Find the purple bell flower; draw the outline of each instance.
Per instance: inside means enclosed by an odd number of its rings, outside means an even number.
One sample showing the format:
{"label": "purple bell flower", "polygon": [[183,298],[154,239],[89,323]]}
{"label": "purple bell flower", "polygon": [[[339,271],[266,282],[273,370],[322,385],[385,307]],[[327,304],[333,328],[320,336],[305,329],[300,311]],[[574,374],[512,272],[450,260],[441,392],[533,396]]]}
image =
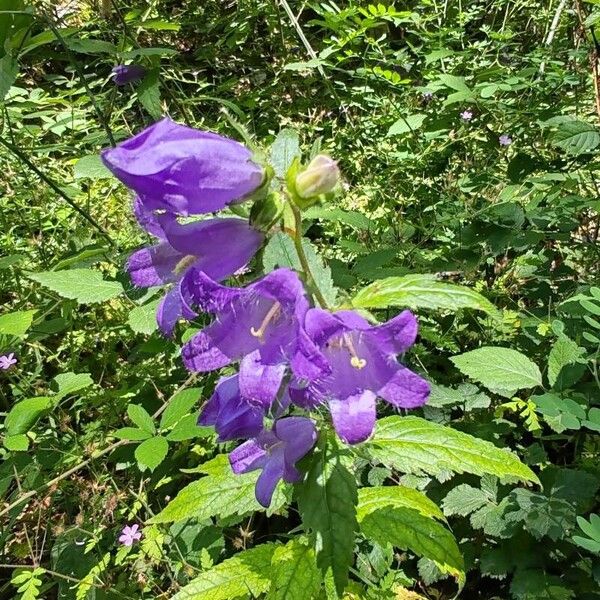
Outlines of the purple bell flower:
{"label": "purple bell flower", "polygon": [[112,73],[114,76],[113,81],[116,86],[123,86],[127,84],[136,82],[143,78],[146,72],[145,68],[139,65],[133,64],[131,65],[117,65],[112,69]]}
{"label": "purple bell flower", "polygon": [[[281,268],[271,272],[244,288],[230,288],[219,285],[203,272],[196,270],[190,280],[192,299],[203,311],[215,314],[214,322],[189,340],[182,348],[183,362],[189,371],[204,372],[221,368],[257,350],[262,365],[273,365],[290,361],[292,369],[298,368],[298,374],[318,372],[327,366],[319,352],[301,329],[308,306],[303,285],[295,271]],[[320,368],[311,370],[311,360]]]}
{"label": "purple bell flower", "polygon": [[294,465],[309,452],[316,442],[317,436],[314,422],[309,418],[293,416],[276,420],[272,431],[264,430],[255,438],[246,442],[230,453],[229,458],[233,472],[237,474],[246,473],[258,469],[262,469],[256,485],[255,492],[257,501],[266,508],[270,505],[276,485],[282,479],[287,482],[293,483],[301,478],[301,474]]}
{"label": "purple bell flower", "polygon": [[163,298],[157,312],[157,321],[162,332],[166,335],[171,335],[177,320],[183,316],[189,320],[197,315],[190,305],[190,278],[195,270],[200,270],[216,280],[222,280],[244,267],[259,248],[263,240],[262,234],[252,228],[246,221],[236,218],[217,218],[185,224],[178,223],[174,216],[167,214],[155,215],[145,209],[136,198],[134,210],[139,223],[147,231],[159,239],[159,244],[135,251],[128,259],[127,269],[134,285],[145,288],[164,285],[170,283],[176,284]]}
{"label": "purple bell flower", "polygon": [[[213,425],[218,433],[218,442],[224,442],[239,438],[257,437],[263,429],[263,419],[274,404],[277,398],[286,369],[285,365],[263,366],[258,359],[258,353],[254,352],[243,359],[238,374],[220,379],[212,396],[204,407],[198,420],[199,425]],[[284,407],[279,405],[280,410]]]}
{"label": "purple bell flower", "polygon": [[208,213],[223,209],[230,203],[240,201],[260,187],[264,177],[264,170],[252,160],[252,152],[238,142],[213,133],[196,130],[164,118],[114,148],[105,149],[102,153],[102,160],[117,178],[138,194],[143,205],[150,210],[161,209],[183,215]]}
{"label": "purple bell flower", "polygon": [[372,432],[376,418],[376,400],[379,396],[397,408],[414,408],[425,404],[431,387],[425,380],[397,362],[395,356],[404,352],[414,343],[418,328],[416,319],[410,311],[405,311],[383,325],[372,326],[363,317],[352,311],[341,311],[333,314],[317,308],[308,311],[305,322],[306,331],[320,349],[329,366],[328,372],[308,384],[301,392],[304,404],[311,398],[328,404],[336,431],[341,439],[350,444],[364,441]]}

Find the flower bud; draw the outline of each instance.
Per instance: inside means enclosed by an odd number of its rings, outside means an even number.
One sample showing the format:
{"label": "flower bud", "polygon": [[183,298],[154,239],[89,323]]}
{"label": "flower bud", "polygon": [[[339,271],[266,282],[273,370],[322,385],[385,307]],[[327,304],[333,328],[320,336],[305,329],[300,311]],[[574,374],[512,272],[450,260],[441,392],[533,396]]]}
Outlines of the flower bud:
{"label": "flower bud", "polygon": [[340,174],[336,161],[325,155],[317,155],[309,164],[306,169],[298,174],[295,181],[295,188],[297,195],[301,198],[305,199],[327,193],[332,191],[339,180]]}

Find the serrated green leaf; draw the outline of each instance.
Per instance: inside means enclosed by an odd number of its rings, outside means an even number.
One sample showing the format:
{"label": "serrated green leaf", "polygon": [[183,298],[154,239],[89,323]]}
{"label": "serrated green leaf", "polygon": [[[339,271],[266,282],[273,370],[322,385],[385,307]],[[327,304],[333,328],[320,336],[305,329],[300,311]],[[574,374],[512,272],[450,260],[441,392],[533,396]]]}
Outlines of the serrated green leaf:
{"label": "serrated green leaf", "polygon": [[173,426],[191,410],[194,405],[200,400],[202,392],[202,388],[187,388],[174,395],[170,400],[162,416],[160,424],[160,428],[167,428]]}
{"label": "serrated green leaf", "polygon": [[298,507],[305,529],[311,532],[314,540],[318,566],[325,576],[331,572],[337,592],[341,595],[348,579],[348,570],[353,561],[353,553],[357,524],[356,515],[357,493],[355,477],[350,470],[351,460],[347,451],[342,449],[334,438],[322,439],[321,446],[313,453],[308,473],[304,479],[296,488]]}
{"label": "serrated green leaf", "polygon": [[454,515],[466,516],[479,509],[490,501],[488,494],[482,490],[471,486],[467,484],[461,484],[450,491],[444,499],[442,505],[445,515],[449,516]]}
{"label": "serrated green leaf", "polygon": [[[166,523],[178,521],[192,517],[201,520],[213,517],[224,518],[256,511],[265,511],[256,500],[254,489],[259,475],[257,471],[245,474],[237,475],[233,473],[226,455],[220,455],[202,465],[202,471],[208,475],[187,485],[177,495],[161,512],[151,519],[151,523]],[[271,504],[270,511],[277,510],[285,501],[285,497],[281,492],[281,486],[278,486]]]}
{"label": "serrated green leaf", "polygon": [[576,120],[572,120],[560,124],[550,139],[554,145],[571,154],[579,154],[592,151],[600,144],[600,134],[594,126],[585,122]]}
{"label": "serrated green leaf", "polygon": [[275,173],[276,177],[280,178],[284,178],[288,170],[295,158],[300,157],[300,147],[298,134],[295,130],[289,129],[282,129],[277,136],[270,149],[270,161]]}
{"label": "serrated green leaf", "polygon": [[481,383],[491,391],[505,397],[512,397],[519,389],[527,389],[542,385],[542,377],[539,368],[527,356],[513,349],[500,347],[483,347],[451,358],[456,367],[465,375]]}
{"label": "serrated green leaf", "polygon": [[339,208],[334,208],[318,206],[312,206],[303,212],[303,218],[308,220],[313,219],[319,219],[334,222],[340,222],[360,230],[367,230],[371,228],[372,224],[371,220],[363,214],[357,211],[343,210]]}
{"label": "serrated green leaf", "polygon": [[135,457],[140,467],[146,467],[151,471],[161,464],[168,452],[168,442],[163,436],[155,436],[144,441],[135,449]]}
{"label": "serrated green leaf", "polygon": [[556,384],[562,369],[568,365],[578,362],[585,350],[579,347],[574,341],[565,336],[560,336],[552,347],[548,359],[548,379],[551,386]]}
{"label": "serrated green leaf", "polygon": [[99,155],[89,155],[81,158],[74,164],[74,179],[79,179],[86,178],[94,180],[111,178],[112,174],[103,163]]}
{"label": "serrated green leaf", "polygon": [[19,337],[23,337],[31,326],[32,325],[34,316],[37,310],[28,310],[26,311],[17,311],[0,315],[0,335],[10,335]]}
{"label": "serrated green leaf", "polygon": [[93,385],[93,381],[89,373],[70,373],[63,373],[55,376],[54,380],[58,387],[58,390],[54,396],[54,400],[57,401],[62,399],[67,396]]}
{"label": "serrated green leaf", "polygon": [[165,437],[170,441],[181,441],[191,439],[198,437],[207,437],[214,434],[214,429],[211,427],[200,426],[197,424],[198,416],[197,412],[194,414],[190,414],[183,417]]}
{"label": "serrated green leaf", "polygon": [[114,431],[112,434],[115,438],[122,439],[134,441],[142,441],[149,438],[153,435],[148,432],[138,428],[130,427],[125,427]]}
{"label": "serrated green leaf", "polygon": [[161,103],[159,72],[158,68],[147,72],[144,78],[137,88],[137,97],[141,104],[152,117],[157,120],[163,116],[163,111]]}
{"label": "serrated green leaf", "polygon": [[208,570],[202,573],[173,596],[170,600],[234,600],[238,598],[247,598],[250,593],[254,598],[268,591],[270,583],[270,574],[272,557],[277,546],[273,544],[263,544],[253,548],[239,553]]}
{"label": "serrated green leaf", "polygon": [[365,444],[367,451],[374,459],[391,468],[407,473],[439,475],[448,472],[461,473],[465,472],[481,475],[488,473],[500,477],[511,477],[529,481],[538,482],[536,475],[511,452],[497,447],[491,443],[441,425],[413,416],[406,417],[392,416],[378,421],[373,438]]}
{"label": "serrated green leaf", "polygon": [[407,115],[399,119],[393,124],[390,127],[387,133],[387,136],[399,135],[415,131],[421,128],[428,115],[418,113],[420,114],[413,114]]}
{"label": "serrated green leaf", "polygon": [[72,269],[63,271],[52,271],[28,274],[28,277],[53,291],[62,297],[76,300],[79,304],[85,304],[101,302],[117,296],[123,292],[120,282],[104,280],[100,272],[89,269]]}
{"label": "serrated green leaf", "polygon": [[128,317],[128,324],[134,332],[148,335],[152,334],[157,328],[158,326],[156,318],[156,313],[160,300],[155,300],[141,306],[138,306],[131,310]]}
{"label": "serrated green leaf", "polygon": [[401,486],[378,486],[380,487],[361,488],[358,492],[358,499],[357,518],[360,522],[363,516],[375,510],[388,506],[409,508],[418,512],[425,517],[433,518],[445,521],[444,514],[437,505],[421,492],[412,488]]}
{"label": "serrated green leaf", "polygon": [[6,417],[4,424],[7,435],[14,435],[26,433],[43,413],[48,410],[53,406],[53,399],[48,397],[36,397],[23,400],[13,406]]}
{"label": "serrated green leaf", "polygon": [[480,310],[494,316],[498,314],[497,309],[487,299],[477,292],[467,287],[439,281],[430,275],[413,274],[400,277],[390,277],[377,281],[358,292],[352,301],[353,306],[357,308],[386,308],[390,306],[414,308],[422,308],[434,310],[448,310],[455,311],[466,308]]}
{"label": "serrated green leaf", "polygon": [[359,511],[358,517],[361,531],[369,539],[382,545],[389,544],[404,550],[410,550],[435,562],[442,572],[451,574],[462,584],[465,578],[464,571],[464,565],[461,553],[451,532],[430,516],[424,515],[421,511],[405,506],[384,504],[371,503],[366,510]]}
{"label": "serrated green leaf", "polygon": [[273,554],[270,572],[271,578],[271,586],[267,595],[267,600],[303,600],[315,598],[321,586],[322,578],[316,563],[314,549],[298,539],[293,539],[284,546],[278,546]]}
{"label": "serrated green leaf", "polygon": [[156,429],[153,418],[151,416],[141,405],[129,404],[127,407],[127,413],[132,422],[141,429],[151,434],[156,434]]}

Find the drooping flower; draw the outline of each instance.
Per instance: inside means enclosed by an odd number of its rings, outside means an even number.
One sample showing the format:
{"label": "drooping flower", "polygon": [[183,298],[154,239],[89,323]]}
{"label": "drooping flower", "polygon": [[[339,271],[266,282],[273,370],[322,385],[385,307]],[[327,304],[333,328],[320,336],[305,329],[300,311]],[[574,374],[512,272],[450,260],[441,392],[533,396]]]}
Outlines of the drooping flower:
{"label": "drooping flower", "polygon": [[114,76],[113,81],[116,86],[123,86],[127,84],[136,82],[143,78],[146,72],[145,68],[140,65],[132,64],[130,65],[118,65],[112,68],[112,73]]}
{"label": "drooping flower", "polygon": [[218,441],[222,442],[240,438],[249,438],[258,436],[263,429],[263,421],[267,412],[275,403],[286,369],[285,365],[264,366],[260,363],[257,351],[243,358],[238,374],[220,379],[212,396],[204,407],[198,419],[198,425],[213,425],[218,434]]}
{"label": "drooping flower", "polygon": [[271,431],[264,430],[255,438],[246,442],[230,453],[229,458],[232,469],[236,474],[246,473],[258,469],[262,469],[256,485],[255,492],[257,500],[262,506],[266,507],[270,505],[276,485],[282,479],[287,482],[293,483],[301,478],[301,474],[295,466],[298,461],[309,452],[316,442],[317,435],[314,423],[311,419],[303,417],[293,416],[276,420]]}
{"label": "drooping flower", "polygon": [[192,318],[196,316],[190,305],[189,277],[194,270],[200,270],[216,280],[221,280],[236,272],[247,264],[258,249],[263,239],[262,234],[255,230],[244,220],[236,218],[215,218],[181,225],[171,214],[155,215],[145,209],[137,198],[133,208],[139,223],[147,231],[159,239],[158,245],[138,250],[129,257],[127,269],[134,285],[145,288],[173,283],[177,284],[163,298],[157,312],[157,320],[162,331],[167,335],[171,334],[179,317]]}
{"label": "drooping flower", "polygon": [[4,370],[8,370],[18,362],[13,353],[8,353],[10,354],[0,356],[0,369]]}
{"label": "drooping flower", "polygon": [[139,531],[139,525],[137,524],[131,525],[133,526],[126,525],[123,529],[119,538],[118,537],[119,542],[128,547],[132,546],[134,542],[140,540],[142,535],[141,531]]}
{"label": "drooping flower", "polygon": [[302,391],[305,403],[309,399],[327,403],[332,415],[333,424],[340,438],[353,445],[368,438],[373,429],[376,417],[376,400],[379,396],[397,408],[415,408],[425,403],[430,391],[429,384],[422,378],[397,362],[396,355],[404,352],[414,343],[418,328],[417,322],[411,311],[406,311],[384,324],[372,326],[363,317],[352,311],[340,311],[333,314],[321,309],[315,308],[308,311],[305,322],[306,331],[320,349],[329,366],[329,373],[312,381]]}
{"label": "drooping flower", "polygon": [[213,133],[197,130],[174,122],[168,118],[164,118],[116,147],[104,150],[102,156],[103,163],[127,186],[136,192],[145,207],[152,210],[162,209],[183,215],[208,213],[222,209],[230,203],[240,201],[260,187],[264,177],[264,170],[252,160],[251,152],[239,142]]}
{"label": "drooping flower", "polygon": [[333,190],[341,176],[336,161],[325,155],[318,155],[308,164],[307,168],[296,176],[295,184],[296,192],[300,197],[305,199],[327,193]]}
{"label": "drooping flower", "polygon": [[203,372],[215,370],[236,361],[257,350],[260,362],[264,365],[273,365],[289,361],[293,369],[297,368],[300,375],[311,374],[312,361],[322,368],[325,363],[300,326],[309,307],[302,283],[296,273],[288,269],[280,268],[244,288],[229,288],[218,284],[201,271],[195,270],[190,280],[192,299],[202,310],[216,315],[214,322],[189,340],[183,347],[182,354],[185,366],[191,371]]}
{"label": "drooping flower", "polygon": [[466,110],[462,112],[461,111],[460,116],[462,120],[467,122],[473,119],[473,112],[469,110]]}
{"label": "drooping flower", "polygon": [[512,139],[509,135],[505,134],[504,134],[500,136],[499,137],[499,144],[502,146],[508,146],[512,144]]}

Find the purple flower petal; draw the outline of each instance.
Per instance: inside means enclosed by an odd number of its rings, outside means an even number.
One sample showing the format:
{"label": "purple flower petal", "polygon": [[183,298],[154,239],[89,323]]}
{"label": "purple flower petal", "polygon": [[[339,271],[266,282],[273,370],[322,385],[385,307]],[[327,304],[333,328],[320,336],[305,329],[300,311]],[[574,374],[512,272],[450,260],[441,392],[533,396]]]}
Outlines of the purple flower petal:
{"label": "purple flower petal", "polygon": [[132,281],[135,286],[144,288],[162,285],[176,281],[181,276],[175,273],[175,269],[177,265],[182,259],[183,255],[175,250],[166,243],[162,243],[155,246],[141,249],[133,253],[129,258],[126,267]]}
{"label": "purple flower petal", "polygon": [[276,398],[281,386],[286,370],[285,364],[273,365],[263,365],[260,360],[260,354],[256,351],[243,358],[240,365],[239,378],[239,387],[241,396],[248,402],[262,407],[268,410]]}
{"label": "purple flower petal", "polygon": [[262,183],[264,175],[263,169],[253,162],[251,152],[238,142],[212,133],[200,131],[181,125],[165,118],[114,148],[103,151],[102,158],[107,167],[126,185],[138,194],[142,203],[149,209],[161,209],[182,214],[199,214],[220,210],[230,203],[242,199],[257,189]]}
{"label": "purple flower petal", "polygon": [[373,430],[376,418],[376,395],[368,389],[361,393],[347,398],[343,400],[330,400],[329,405],[332,416],[334,427],[339,437],[344,441],[350,444],[355,444],[366,440],[371,434]]}
{"label": "purple flower petal", "polygon": [[285,453],[286,463],[293,464],[305,456],[314,445],[317,439],[317,434],[314,422],[310,419],[304,417],[292,416],[276,420],[274,427],[274,432],[277,437],[285,443]]}
{"label": "purple flower petal", "polygon": [[397,316],[389,321],[381,325],[373,327],[371,331],[379,347],[383,352],[395,355],[406,352],[414,343],[416,339],[418,331],[418,323],[416,318],[409,310],[405,310]]}
{"label": "purple flower petal", "polygon": [[257,500],[263,507],[268,508],[271,503],[273,494],[278,483],[282,479],[284,474],[285,464],[284,453],[283,448],[280,447],[271,453],[257,481],[255,489],[255,495]]}
{"label": "purple flower petal", "polygon": [[157,309],[156,318],[159,328],[165,336],[170,337],[178,321],[182,316],[182,307],[181,296],[178,285],[167,293],[161,300]]}
{"label": "purple flower petal", "polygon": [[117,65],[111,70],[114,76],[113,80],[116,86],[121,86],[138,81],[144,77],[146,71],[145,68],[140,65],[131,64],[133,65]]}
{"label": "purple flower petal", "polygon": [[400,365],[394,376],[379,390],[378,395],[398,408],[415,408],[421,406],[426,402],[430,392],[430,385],[421,376]]}
{"label": "purple flower petal", "polygon": [[263,467],[267,462],[268,454],[266,450],[254,440],[248,440],[232,451],[229,455],[229,461],[233,471],[236,474],[246,473]]}

